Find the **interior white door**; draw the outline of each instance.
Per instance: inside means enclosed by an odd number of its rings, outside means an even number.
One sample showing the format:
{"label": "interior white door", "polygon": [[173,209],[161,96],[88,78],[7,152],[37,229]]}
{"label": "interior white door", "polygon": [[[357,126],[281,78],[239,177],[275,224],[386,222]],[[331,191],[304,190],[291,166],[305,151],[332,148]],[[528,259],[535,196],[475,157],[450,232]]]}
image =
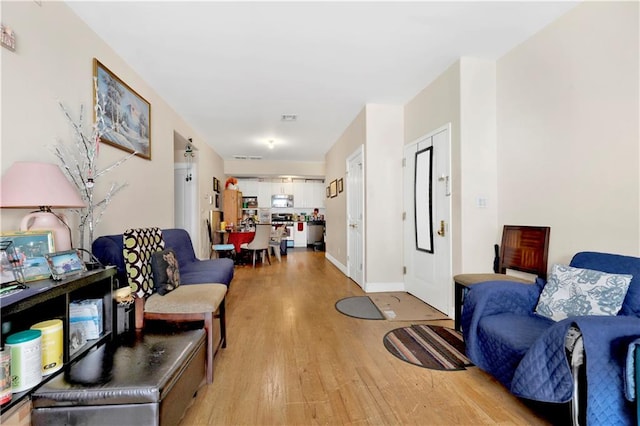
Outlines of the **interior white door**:
{"label": "interior white door", "polygon": [[404,154],[405,163],[404,174],[404,258],[406,271],[404,283],[406,291],[414,295],[449,316],[453,315],[453,289],[451,279],[451,235],[450,231],[451,213],[450,140],[450,126],[447,125],[405,147]]}
{"label": "interior white door", "polygon": [[[196,166],[191,164],[190,170],[186,164],[178,163],[174,165],[174,207],[175,227],[187,230],[192,240],[194,247],[200,247],[200,243],[197,210],[198,212],[197,197],[197,177]],[[186,179],[190,174],[190,180]]]}
{"label": "interior white door", "polygon": [[364,169],[364,159],[362,146],[347,158],[347,172],[345,188],[347,196],[347,264],[348,276],[364,289],[365,282],[364,271],[364,219],[363,215],[364,205],[364,181],[363,177]]}

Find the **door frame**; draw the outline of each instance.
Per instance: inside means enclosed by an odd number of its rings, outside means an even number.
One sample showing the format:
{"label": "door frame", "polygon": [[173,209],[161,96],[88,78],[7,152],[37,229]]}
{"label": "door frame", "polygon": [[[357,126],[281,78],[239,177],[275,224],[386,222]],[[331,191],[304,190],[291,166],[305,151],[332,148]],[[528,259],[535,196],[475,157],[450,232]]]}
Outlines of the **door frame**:
{"label": "door frame", "polygon": [[[198,254],[200,246],[200,231],[201,227],[199,218],[198,187],[198,179],[197,164],[191,163],[190,167],[192,175],[192,180],[187,185],[183,184],[179,188],[187,188],[184,194],[178,193],[175,180],[174,182],[174,188],[176,188],[174,195],[174,226],[179,227],[176,222],[177,218],[175,214],[175,210],[183,199],[187,200],[186,205],[185,216],[189,216],[190,226],[184,226],[191,238],[195,250]],[[189,164],[180,162],[182,163],[174,163],[174,181],[176,178],[176,172],[189,169]],[[184,195],[184,198],[180,197]]]}
{"label": "door frame", "polygon": [[[364,290],[366,289],[366,257],[365,234],[366,226],[365,222],[366,218],[365,211],[366,211],[365,202],[365,166],[364,145],[361,145],[347,157],[345,162],[345,166],[347,178],[345,184],[347,190],[345,230],[347,238],[347,262],[346,266],[347,276],[352,279]],[[353,242],[351,240],[351,233],[349,230],[349,221],[352,197],[360,197],[362,208],[361,240],[362,254],[362,282],[357,282],[351,274],[351,269],[353,260],[351,254]],[[350,167],[351,161],[360,155],[362,166],[361,188],[354,188],[349,185]]]}
{"label": "door frame", "polygon": [[[434,273],[436,279],[440,276],[446,275],[447,278],[442,280],[447,283],[448,287],[446,287],[447,309],[444,313],[453,318],[454,300],[454,290],[452,278],[453,250],[453,232],[452,219],[453,215],[452,208],[453,208],[451,191],[452,185],[451,142],[452,138],[451,131],[452,127],[450,122],[449,122],[415,139],[411,142],[403,146],[403,158],[407,149],[435,136],[444,131],[447,131],[448,167],[448,177],[446,195],[446,199],[449,204],[448,216],[446,219],[446,230],[448,241],[448,265],[442,265],[437,264]],[[431,220],[435,235],[437,221],[443,219],[438,217],[436,208],[433,208]],[[433,175],[436,171],[436,158],[437,152],[434,148],[434,155],[433,160],[434,168],[432,171],[433,184],[438,186],[439,182],[438,177]],[[415,242],[415,236],[408,237],[406,232],[403,229],[403,247],[407,246],[407,238],[411,238],[412,242]],[[403,205],[403,210],[407,216],[411,214],[408,210],[408,206]],[[405,168],[403,175],[403,187],[404,189],[405,176],[408,172]],[[433,245],[434,251],[433,256],[439,255],[435,251],[436,238]],[[406,257],[409,253],[405,253],[405,265],[407,264]],[[406,274],[405,276],[405,291],[406,289]],[[445,290],[444,283],[441,290]],[[432,141],[430,147],[434,146]],[[435,272],[441,272],[437,275]],[[436,256],[433,261],[437,260]],[[438,206],[434,203],[434,207]]]}

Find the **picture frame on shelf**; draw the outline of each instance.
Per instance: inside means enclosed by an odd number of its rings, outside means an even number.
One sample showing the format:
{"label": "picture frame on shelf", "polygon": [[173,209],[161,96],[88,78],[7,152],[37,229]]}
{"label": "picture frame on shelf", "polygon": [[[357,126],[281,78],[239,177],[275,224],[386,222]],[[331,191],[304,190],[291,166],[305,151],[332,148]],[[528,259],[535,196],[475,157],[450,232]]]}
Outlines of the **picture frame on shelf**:
{"label": "picture frame on shelf", "polygon": [[[106,130],[100,140],[107,144],[151,161],[151,104],[94,57],[94,76],[98,90],[94,94],[94,109],[96,113],[94,117],[95,121],[104,120]],[[99,104],[104,108],[95,108]],[[111,94],[117,93],[117,98]],[[97,116],[101,110],[101,117]]]}
{"label": "picture frame on shelf", "polygon": [[61,280],[87,271],[86,265],[82,259],[79,251],[74,249],[64,251],[44,254],[45,260],[46,258],[53,280]]}
{"label": "picture frame on shelf", "polygon": [[343,178],[340,178],[338,181],[337,185],[338,189],[338,193],[342,193],[344,189],[343,184]]}
{"label": "picture frame on shelf", "polygon": [[50,278],[50,272],[49,267],[44,255],[54,252],[54,247],[53,231],[11,231],[0,234],[0,241],[11,241],[16,253],[18,259],[17,262],[22,269],[22,273],[26,282]]}
{"label": "picture frame on shelf", "polygon": [[330,197],[332,198],[337,197],[338,193],[337,188],[337,180],[334,179],[330,184]]}
{"label": "picture frame on shelf", "polygon": [[[25,281],[22,273],[22,269],[18,264],[19,260],[12,242],[11,240],[0,241],[0,285],[17,282],[22,283]],[[3,286],[0,290],[0,298],[13,293],[11,290]]]}

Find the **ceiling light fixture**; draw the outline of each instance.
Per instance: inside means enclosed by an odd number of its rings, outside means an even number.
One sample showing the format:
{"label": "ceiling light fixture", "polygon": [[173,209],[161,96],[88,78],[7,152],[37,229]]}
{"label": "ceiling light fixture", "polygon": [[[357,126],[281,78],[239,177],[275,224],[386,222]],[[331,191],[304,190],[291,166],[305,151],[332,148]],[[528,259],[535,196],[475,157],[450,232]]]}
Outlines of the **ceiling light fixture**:
{"label": "ceiling light fixture", "polygon": [[274,149],[274,139],[273,141],[272,139],[268,141],[268,145],[269,149]]}

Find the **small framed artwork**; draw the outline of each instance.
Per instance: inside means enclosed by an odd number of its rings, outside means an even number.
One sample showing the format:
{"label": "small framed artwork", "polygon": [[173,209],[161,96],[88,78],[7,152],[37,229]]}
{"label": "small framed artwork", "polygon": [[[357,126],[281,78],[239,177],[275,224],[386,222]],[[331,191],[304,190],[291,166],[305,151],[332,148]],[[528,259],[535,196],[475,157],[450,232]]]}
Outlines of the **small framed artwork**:
{"label": "small framed artwork", "polygon": [[94,57],[94,76],[98,90],[94,94],[94,108],[96,112],[95,121],[104,123],[105,131],[101,138],[102,142],[133,154],[151,161],[151,121],[150,103],[142,97],[96,59]]}
{"label": "small framed artwork", "polygon": [[215,196],[215,208],[218,209],[220,208],[220,194],[216,193]]}
{"label": "small framed artwork", "polygon": [[51,274],[50,273],[49,267],[44,255],[54,251],[53,231],[14,231],[0,234],[0,241],[11,241],[15,251],[16,259],[16,264],[22,268],[22,273],[25,282],[49,278]]}
{"label": "small framed artwork", "polygon": [[215,177],[213,177],[213,191],[217,193],[221,190],[219,188],[220,184],[219,180]]}
{"label": "small framed artwork", "polygon": [[326,198],[330,198],[330,188],[328,185],[326,188]]}
{"label": "small framed artwork", "polygon": [[333,198],[337,196],[338,195],[337,186],[337,180],[333,180],[330,184],[330,197]]}
{"label": "small framed artwork", "polygon": [[71,250],[45,254],[44,256],[48,263],[51,274],[54,280],[61,280],[87,271],[86,267],[77,250]]}
{"label": "small framed artwork", "polygon": [[340,178],[338,181],[337,185],[338,189],[338,193],[342,193],[344,189],[343,186],[343,178]]}

